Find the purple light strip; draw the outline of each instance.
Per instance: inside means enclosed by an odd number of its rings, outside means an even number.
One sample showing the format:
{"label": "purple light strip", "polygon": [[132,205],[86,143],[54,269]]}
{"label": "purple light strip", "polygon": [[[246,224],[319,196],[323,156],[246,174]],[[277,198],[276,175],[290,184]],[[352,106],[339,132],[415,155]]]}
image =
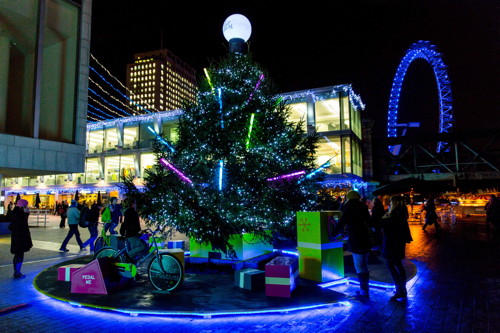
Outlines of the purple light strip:
{"label": "purple light strip", "polygon": [[305,171],[299,171],[297,172],[296,172],[288,174],[277,176],[272,178],[268,178],[267,181],[274,181],[283,179],[288,178],[294,177],[295,176],[299,176],[305,174]]}
{"label": "purple light strip", "polygon": [[265,76],[263,75],[265,74],[261,74],[257,83],[255,87],[253,92],[250,95],[249,100],[248,98],[247,103],[251,100],[255,92],[256,92]]}
{"label": "purple light strip", "polygon": [[190,184],[192,184],[192,181],[170,163],[163,158],[159,158],[161,159],[159,161],[167,167],[169,168],[177,174],[181,179]]}

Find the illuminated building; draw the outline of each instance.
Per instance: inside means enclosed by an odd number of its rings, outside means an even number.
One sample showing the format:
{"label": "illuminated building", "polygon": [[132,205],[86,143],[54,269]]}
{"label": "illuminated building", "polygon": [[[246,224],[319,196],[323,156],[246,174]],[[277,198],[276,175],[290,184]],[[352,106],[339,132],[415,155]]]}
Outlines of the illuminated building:
{"label": "illuminated building", "polygon": [[174,110],[183,107],[182,103],[186,100],[193,101],[195,98],[195,87],[196,81],[195,70],[167,49],[162,50],[140,53],[134,55],[134,63],[127,65],[127,87],[131,92],[129,98],[131,99],[130,104],[136,112],[136,114],[143,114],[145,110]]}
{"label": "illuminated building", "polygon": [[[89,55],[90,51],[91,0],[38,0],[20,1],[0,1],[0,179],[29,179],[41,186],[45,186],[43,174],[70,174],[84,171],[85,159],[85,136]],[[1,196],[0,201],[4,200],[4,190],[0,184]],[[0,214],[4,213],[4,203],[0,202]]]}
{"label": "illuminated building", "polygon": [[[11,178],[3,180],[8,196],[12,198],[19,193],[33,197],[36,192],[52,197],[51,202],[72,199],[77,189],[81,199],[96,200],[98,190],[104,200],[112,196],[123,197],[118,186],[121,174],[135,176],[135,183],[140,185],[146,169],[151,168],[156,160],[151,148],[156,136],[154,132],[163,133],[164,138],[175,144],[177,140],[177,119],[182,113],[182,109],[96,122],[87,124],[87,144],[85,172],[65,175],[43,175],[46,187],[41,189],[35,180],[28,178]],[[364,106],[359,96],[354,93],[350,85],[339,85],[288,93],[281,95],[291,107],[290,121],[297,122],[301,119],[306,119],[304,126],[307,133],[316,130],[320,138],[319,147],[316,154],[316,163],[318,167],[330,160],[330,166],[321,169],[326,173],[325,187],[346,189],[351,188],[361,189],[367,184],[362,181],[363,168],[361,148],[361,118],[360,113]]]}

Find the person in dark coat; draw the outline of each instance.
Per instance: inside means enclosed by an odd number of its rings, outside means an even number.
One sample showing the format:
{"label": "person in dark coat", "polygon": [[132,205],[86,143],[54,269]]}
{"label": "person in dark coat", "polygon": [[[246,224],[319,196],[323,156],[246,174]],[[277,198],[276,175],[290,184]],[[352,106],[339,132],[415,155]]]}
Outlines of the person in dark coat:
{"label": "person in dark coat", "polygon": [[8,229],[11,231],[11,253],[14,254],[13,262],[14,272],[14,278],[23,278],[26,276],[20,272],[24,258],[24,253],[29,251],[33,245],[29,229],[28,222],[29,213],[28,208],[28,201],[21,199],[17,201],[17,204],[11,214],[11,222]]}
{"label": "person in dark coat", "polygon": [[425,232],[426,227],[429,225],[435,225],[436,232],[437,230],[438,232],[440,228],[439,225],[438,220],[438,216],[436,212],[436,207],[434,201],[435,200],[431,197],[425,202],[423,210],[425,211],[425,222],[422,228]]}
{"label": "person in dark coat", "polygon": [[486,218],[487,226],[489,229],[490,223],[493,227],[495,232],[499,232],[500,230],[500,199],[493,194],[491,194],[489,200],[485,206]]}
{"label": "person in dark coat", "polygon": [[139,236],[141,229],[139,216],[136,210],[136,204],[133,199],[127,198],[124,202],[123,206],[125,207],[124,215],[124,219],[120,229],[120,234],[126,238]]}
{"label": "person in dark coat", "polygon": [[382,255],[386,260],[386,265],[389,270],[395,285],[396,291],[390,300],[395,300],[407,297],[406,282],[406,273],[402,261],[405,257],[405,251],[406,243],[410,243],[412,239],[408,223],[408,211],[403,198],[399,196],[393,196],[390,200],[390,207],[389,211],[381,220],[383,237],[382,248]]}
{"label": "person in dark coat", "polygon": [[102,208],[95,203],[93,205],[92,203],[90,210],[88,211],[86,216],[89,223],[88,229],[90,234],[90,238],[83,243],[81,247],[86,248],[86,246],[90,245],[90,250],[94,252],[94,245],[98,235],[98,222],[100,214],[100,208]]}
{"label": "person in dark coat", "polygon": [[357,191],[349,191],[346,195],[346,200],[341,208],[342,214],[336,228],[337,232],[342,231],[345,227],[347,231],[349,248],[353,258],[354,264],[360,284],[360,291],[356,293],[359,298],[369,299],[369,279],[368,260],[369,254],[373,245],[373,232],[370,226],[370,214],[367,206],[360,200],[361,198]]}

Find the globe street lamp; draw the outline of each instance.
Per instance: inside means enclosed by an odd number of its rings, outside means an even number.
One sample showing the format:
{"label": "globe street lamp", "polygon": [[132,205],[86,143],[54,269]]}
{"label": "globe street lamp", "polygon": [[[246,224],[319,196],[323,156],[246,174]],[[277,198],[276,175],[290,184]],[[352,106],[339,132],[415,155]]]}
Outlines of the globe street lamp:
{"label": "globe street lamp", "polygon": [[223,27],[223,32],[224,36],[229,43],[229,49],[230,53],[243,53],[244,45],[247,42],[251,35],[252,30],[250,21],[244,16],[240,14],[233,14],[227,18],[224,22]]}

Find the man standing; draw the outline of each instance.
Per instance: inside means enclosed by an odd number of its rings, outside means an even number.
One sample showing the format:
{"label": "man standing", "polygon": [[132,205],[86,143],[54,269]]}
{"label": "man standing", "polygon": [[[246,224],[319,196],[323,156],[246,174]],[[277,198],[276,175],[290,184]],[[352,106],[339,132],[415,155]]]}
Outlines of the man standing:
{"label": "man standing", "polygon": [[62,244],[59,251],[64,252],[70,251],[66,248],[67,244],[74,234],[78,244],[81,250],[85,249],[81,240],[78,228],[80,217],[80,212],[77,207],[78,202],[72,199],[71,205],[68,209],[67,213],[69,230],[67,235]]}
{"label": "man standing", "polygon": [[60,224],[60,228],[65,228],[65,224],[67,216],[68,204],[67,206],[66,201],[62,201],[61,205],[59,209],[59,214],[61,218]]}

